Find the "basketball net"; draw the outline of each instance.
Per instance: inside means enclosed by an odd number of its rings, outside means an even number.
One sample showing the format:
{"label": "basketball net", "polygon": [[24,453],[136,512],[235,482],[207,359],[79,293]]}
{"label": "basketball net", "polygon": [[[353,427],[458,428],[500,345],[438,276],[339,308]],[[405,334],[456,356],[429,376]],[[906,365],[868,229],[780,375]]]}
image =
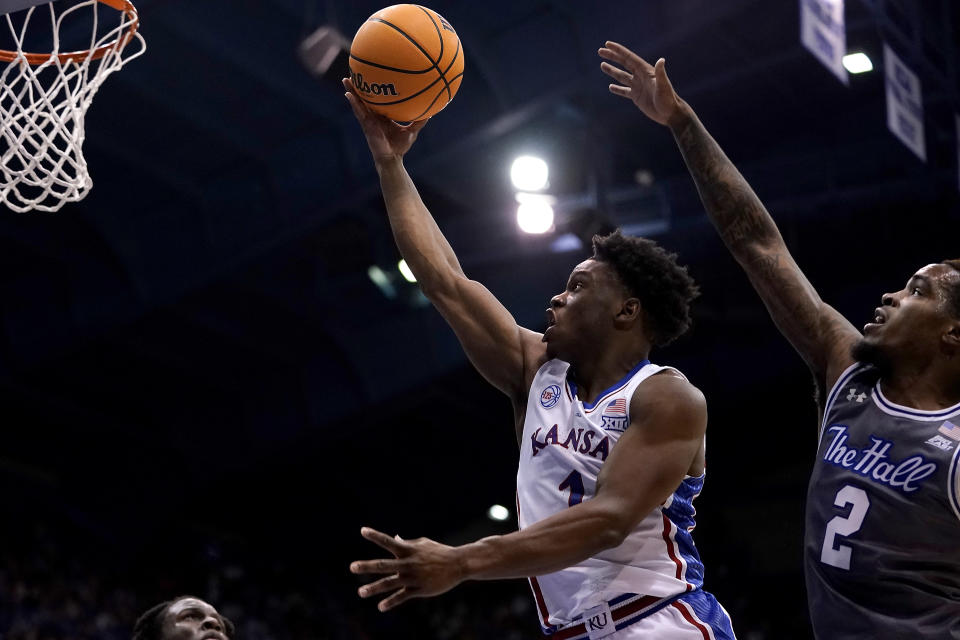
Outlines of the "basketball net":
{"label": "basketball net", "polygon": [[[38,210],[51,212],[59,210],[65,203],[80,201],[93,185],[81,150],[85,137],[84,118],[94,96],[106,77],[146,51],[145,41],[137,31],[139,21],[135,8],[128,0],[84,0],[57,14],[53,2],[26,10],[22,25],[9,14],[4,16],[16,49],[0,51],[0,201],[16,212]],[[31,20],[45,20],[42,15],[49,13],[53,51],[41,54],[24,52]],[[78,19],[92,21],[93,28],[88,50],[61,52],[61,31],[76,28]],[[100,2],[115,9],[120,22],[115,26],[102,26],[98,8]],[[87,9],[93,14],[84,19],[76,14]],[[138,44],[128,50],[127,45],[134,39]]]}

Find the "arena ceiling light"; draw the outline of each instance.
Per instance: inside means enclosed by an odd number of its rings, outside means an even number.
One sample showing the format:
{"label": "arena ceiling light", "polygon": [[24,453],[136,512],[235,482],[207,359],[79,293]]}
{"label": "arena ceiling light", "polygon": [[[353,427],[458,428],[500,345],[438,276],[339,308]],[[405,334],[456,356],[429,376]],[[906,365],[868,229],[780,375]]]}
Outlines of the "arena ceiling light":
{"label": "arena ceiling light", "polygon": [[378,265],[371,265],[368,269],[367,273],[369,278],[388,299],[395,299],[397,296],[397,292],[390,280],[390,278]]}
{"label": "arena ceiling light", "polygon": [[553,205],[555,199],[549,196],[539,194],[517,193],[516,198],[518,203],[517,214],[517,222],[520,229],[524,232],[530,234],[544,234],[554,229],[554,214]]}
{"label": "arena ceiling light", "polygon": [[532,156],[520,156],[513,161],[510,171],[511,180],[515,188],[521,191],[538,191],[543,189],[547,186],[549,172],[547,163],[543,159]]}
{"label": "arena ceiling light", "polygon": [[560,253],[583,250],[585,244],[576,234],[567,232],[560,235],[551,242],[550,248],[552,252]]}
{"label": "arena ceiling light", "polygon": [[543,234],[553,229],[554,213],[552,206],[545,202],[527,202],[518,205],[517,214],[517,219],[518,225],[523,232],[530,234]]}
{"label": "arena ceiling light", "polygon": [[416,278],[408,265],[402,258],[398,263],[398,269],[406,281],[410,283],[416,283]]}
{"label": "arena ceiling light", "polygon": [[873,70],[873,65],[871,59],[864,53],[860,52],[856,52],[845,55],[842,59],[842,64],[850,73],[855,74],[865,73]]}
{"label": "arena ceiling light", "polygon": [[488,509],[487,516],[492,520],[500,522],[507,520],[509,518],[510,514],[509,510],[505,507],[496,503]]}

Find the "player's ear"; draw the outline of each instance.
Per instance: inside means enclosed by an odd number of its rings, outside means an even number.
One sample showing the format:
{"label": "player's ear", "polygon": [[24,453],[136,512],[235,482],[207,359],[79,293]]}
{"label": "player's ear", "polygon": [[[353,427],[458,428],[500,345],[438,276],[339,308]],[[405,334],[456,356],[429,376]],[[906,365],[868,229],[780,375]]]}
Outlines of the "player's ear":
{"label": "player's ear", "polygon": [[955,320],[947,332],[942,335],[942,343],[945,348],[949,350],[949,355],[956,355],[960,354],[960,320]]}
{"label": "player's ear", "polygon": [[620,309],[617,314],[617,322],[623,324],[628,324],[636,322],[640,317],[642,313],[642,306],[638,298],[632,297],[624,300],[621,305]]}

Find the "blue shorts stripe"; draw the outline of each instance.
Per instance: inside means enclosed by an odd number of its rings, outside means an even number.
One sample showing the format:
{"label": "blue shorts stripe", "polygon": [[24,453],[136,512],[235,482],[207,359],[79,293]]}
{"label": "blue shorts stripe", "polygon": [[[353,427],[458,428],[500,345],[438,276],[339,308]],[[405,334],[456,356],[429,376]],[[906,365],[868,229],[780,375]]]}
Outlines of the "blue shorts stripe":
{"label": "blue shorts stripe", "polygon": [[700,589],[685,594],[678,599],[691,607],[699,620],[710,628],[717,640],[736,640],[729,616],[713,595]]}

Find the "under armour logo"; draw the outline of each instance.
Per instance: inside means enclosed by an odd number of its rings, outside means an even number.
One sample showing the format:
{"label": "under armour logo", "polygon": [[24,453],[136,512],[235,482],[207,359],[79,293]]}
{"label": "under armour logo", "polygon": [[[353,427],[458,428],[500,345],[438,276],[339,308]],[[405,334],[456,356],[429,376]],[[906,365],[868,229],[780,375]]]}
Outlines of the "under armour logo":
{"label": "under armour logo", "polygon": [[851,387],[849,393],[846,398],[849,401],[856,400],[856,402],[860,403],[864,402],[865,398],[867,397],[865,393],[859,393],[858,395],[856,388]]}

